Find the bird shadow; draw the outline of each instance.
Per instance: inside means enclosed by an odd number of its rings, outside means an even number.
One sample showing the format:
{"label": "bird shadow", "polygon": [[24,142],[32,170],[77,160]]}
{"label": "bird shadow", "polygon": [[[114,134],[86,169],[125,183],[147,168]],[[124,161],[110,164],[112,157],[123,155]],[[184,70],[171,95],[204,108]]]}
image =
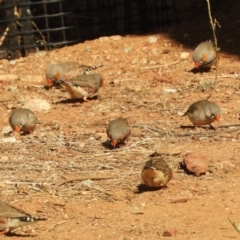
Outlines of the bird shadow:
{"label": "bird shadow", "polygon": [[161,189],[167,188],[167,186],[157,187],[149,187],[143,184],[141,184],[136,187],[138,188],[137,191],[133,192],[136,194],[140,194],[144,192],[152,192],[157,191]]}
{"label": "bird shadow", "polygon": [[110,140],[108,140],[104,142],[103,141],[102,146],[103,146],[108,149],[111,150],[117,149],[124,145],[124,144],[119,143],[121,144],[118,143],[115,147],[113,146],[112,145]]}
{"label": "bird shadow", "polygon": [[55,103],[58,104],[73,104],[79,103],[83,104],[81,103],[86,102],[82,99],[63,99],[65,100],[61,100]]}
{"label": "bird shadow", "polygon": [[216,129],[217,128],[213,127],[210,123],[209,126],[200,126],[202,125],[198,126],[194,126],[190,125],[192,126],[186,125],[188,126],[184,125],[181,125],[180,128],[183,129],[192,129],[201,128],[207,130],[205,129],[210,129],[216,131]]}
{"label": "bird shadow", "polygon": [[201,67],[197,68],[196,67],[192,68],[189,72],[192,72],[194,74],[206,72],[208,72],[212,69],[209,67]]}
{"label": "bird shadow", "polygon": [[33,235],[31,234],[21,234],[13,232],[8,232],[4,233],[5,236],[12,237],[31,237],[32,239]]}

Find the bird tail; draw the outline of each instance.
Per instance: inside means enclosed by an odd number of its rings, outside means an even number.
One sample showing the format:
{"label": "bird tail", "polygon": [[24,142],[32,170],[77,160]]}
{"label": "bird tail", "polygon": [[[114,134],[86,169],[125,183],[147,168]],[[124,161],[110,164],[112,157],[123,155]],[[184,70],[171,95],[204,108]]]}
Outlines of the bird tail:
{"label": "bird tail", "polygon": [[84,74],[88,74],[94,70],[103,66],[102,64],[94,66],[90,66],[82,73]]}

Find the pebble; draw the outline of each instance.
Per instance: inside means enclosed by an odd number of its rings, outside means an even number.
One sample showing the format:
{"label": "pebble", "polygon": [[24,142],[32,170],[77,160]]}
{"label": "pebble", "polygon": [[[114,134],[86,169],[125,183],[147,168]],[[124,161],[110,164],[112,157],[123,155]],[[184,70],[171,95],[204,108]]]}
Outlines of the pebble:
{"label": "pebble", "polygon": [[180,55],[180,59],[184,60],[188,58],[190,54],[187,52],[182,52]]}
{"label": "pebble", "polygon": [[20,77],[21,82],[23,82],[31,84],[39,84],[43,85],[45,82],[45,78],[41,75],[27,75]]}
{"label": "pebble", "polygon": [[3,127],[2,132],[3,135],[7,135],[11,133],[13,131],[11,127],[11,126],[8,125],[8,126]]}
{"label": "pebble", "polygon": [[0,139],[1,142],[6,143],[15,143],[17,141],[15,137],[8,137],[10,138],[6,138]]}
{"label": "pebble", "polygon": [[29,99],[27,103],[23,106],[23,108],[27,108],[33,111],[40,111],[45,110],[47,111],[51,109],[51,105],[49,104],[47,100],[43,99]]}
{"label": "pebble", "polygon": [[13,74],[8,74],[4,75],[0,75],[0,82],[13,82],[18,80],[19,78],[17,75]]}
{"label": "pebble", "polygon": [[206,157],[203,154],[195,152],[189,152],[191,153],[187,153],[183,158],[183,165],[186,169],[188,171],[192,173],[197,176],[199,176],[206,173],[208,170],[208,166]]}
{"label": "pebble", "polygon": [[157,42],[158,38],[159,37],[151,36],[148,38],[148,42],[150,43],[154,43]]}
{"label": "pebble", "polygon": [[16,86],[9,86],[8,89],[8,91],[13,92],[14,92],[19,88]]}

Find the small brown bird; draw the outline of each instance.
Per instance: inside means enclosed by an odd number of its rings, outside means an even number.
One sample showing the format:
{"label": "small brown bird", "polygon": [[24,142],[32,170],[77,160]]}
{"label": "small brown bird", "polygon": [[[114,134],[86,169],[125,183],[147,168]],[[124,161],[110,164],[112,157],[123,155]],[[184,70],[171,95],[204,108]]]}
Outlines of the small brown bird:
{"label": "small brown bird", "polygon": [[21,109],[16,109],[12,111],[9,117],[9,123],[13,130],[14,130],[17,132],[23,131],[24,132],[32,132],[35,128],[38,120],[36,116],[31,110],[24,108],[19,108]]}
{"label": "small brown bird", "polygon": [[0,200],[0,230],[4,231],[2,232],[0,232],[2,234],[15,229],[22,226],[31,224],[32,223],[36,221],[42,221],[47,220],[46,218],[34,217],[24,211],[12,206],[9,204]]}
{"label": "small brown bird", "polygon": [[165,161],[160,157],[155,157],[146,162],[141,174],[142,178],[142,179],[145,185],[149,187],[165,187],[172,177],[172,171],[171,169]]}
{"label": "small brown bird", "polygon": [[64,86],[71,96],[72,99],[82,99],[87,102],[87,98],[92,98],[98,95],[98,91],[103,84],[103,77],[99,74],[91,74],[87,75],[85,74],[81,74],[68,81],[62,80],[57,81],[62,85]]}
{"label": "small brown bird", "polygon": [[196,68],[203,67],[203,68],[210,67],[218,62],[219,58],[218,54],[214,45],[211,41],[207,41],[200,43],[196,48],[193,53],[193,55],[192,57],[195,64]]}
{"label": "small brown bird", "polygon": [[210,124],[213,123],[216,119],[216,121],[220,121],[220,117],[221,111],[219,107],[216,103],[208,101],[209,100],[200,100],[190,105],[188,109],[184,115],[182,116],[184,116],[188,115],[189,119],[194,125],[194,126],[201,125],[205,125],[209,124],[213,129],[214,127]]}
{"label": "small brown bird", "polygon": [[80,74],[87,74],[96,69],[102,66],[103,65],[92,66],[82,65],[77,62],[62,62],[64,63],[54,64],[50,64],[47,68],[45,72],[46,77],[48,86],[55,85],[56,85],[56,81],[61,79],[62,80],[67,80],[71,79],[77,75]]}
{"label": "small brown bird", "polygon": [[123,118],[119,118],[110,122],[108,126],[106,131],[107,135],[110,139],[112,146],[115,148],[118,144],[123,143],[127,140],[131,133],[131,129],[129,125],[125,119]]}

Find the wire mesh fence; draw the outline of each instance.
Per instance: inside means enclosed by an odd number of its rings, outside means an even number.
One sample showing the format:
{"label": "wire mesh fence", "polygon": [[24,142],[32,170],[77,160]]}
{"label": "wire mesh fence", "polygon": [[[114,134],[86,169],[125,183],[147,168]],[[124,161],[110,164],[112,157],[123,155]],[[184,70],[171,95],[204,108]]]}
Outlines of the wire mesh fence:
{"label": "wire mesh fence", "polygon": [[50,50],[55,48],[73,44],[78,42],[82,42],[87,39],[92,39],[103,36],[118,34],[139,34],[146,33],[157,30],[173,22],[178,21],[176,5],[174,0],[135,0],[131,1],[127,0],[75,0],[70,1],[64,0],[0,0],[0,58],[15,58],[26,55],[39,49],[46,49]]}

